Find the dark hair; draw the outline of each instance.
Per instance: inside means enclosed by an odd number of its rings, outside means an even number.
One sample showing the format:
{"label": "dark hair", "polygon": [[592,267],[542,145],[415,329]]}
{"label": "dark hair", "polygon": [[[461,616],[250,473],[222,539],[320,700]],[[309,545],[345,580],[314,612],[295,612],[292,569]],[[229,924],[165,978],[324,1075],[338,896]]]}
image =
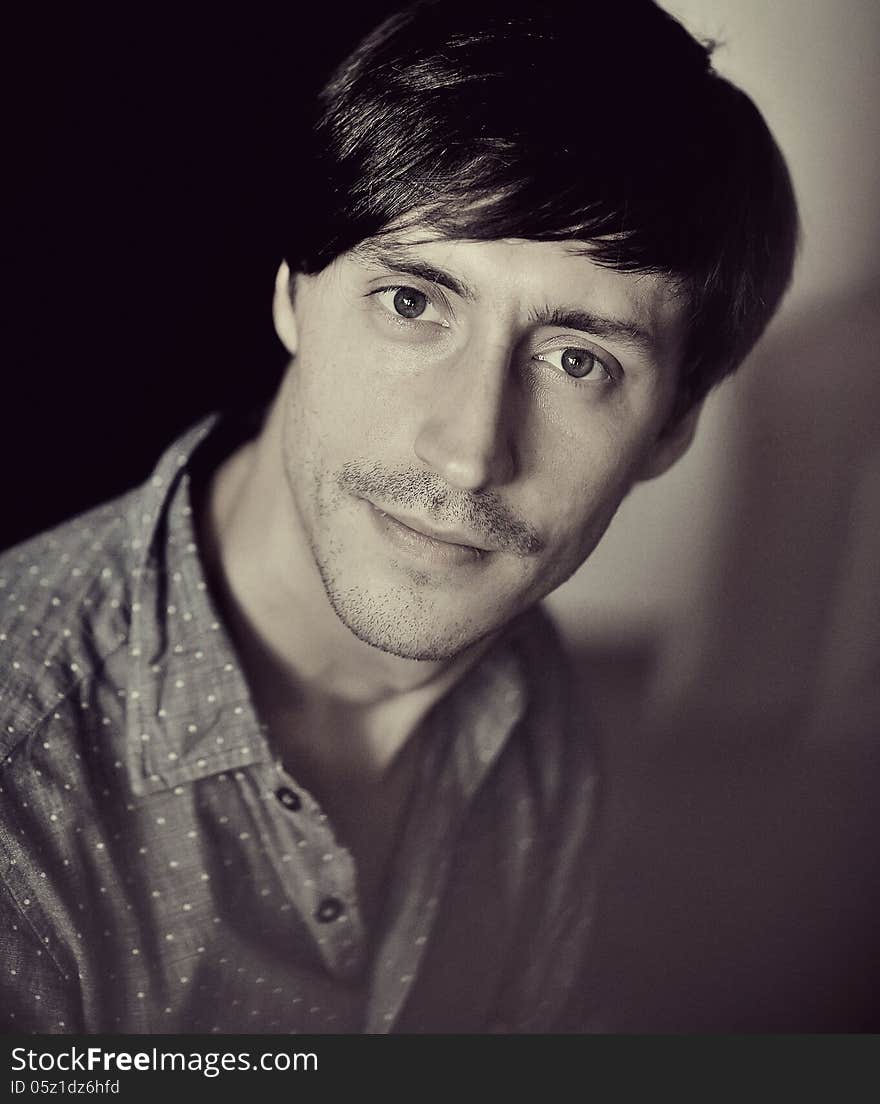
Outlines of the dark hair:
{"label": "dark hair", "polygon": [[713,71],[710,45],[697,42],[677,21],[649,0],[426,0],[388,18],[343,62],[320,95],[311,151],[299,170],[307,186],[302,220],[287,258],[292,271],[314,273],[364,240],[418,221],[447,239],[578,240],[593,260],[622,271],[661,273],[675,278],[688,302],[689,328],[676,413],[681,414],[742,361],[762,333],[790,281],[798,233],[796,204],[784,160],[759,112],[748,96]]}

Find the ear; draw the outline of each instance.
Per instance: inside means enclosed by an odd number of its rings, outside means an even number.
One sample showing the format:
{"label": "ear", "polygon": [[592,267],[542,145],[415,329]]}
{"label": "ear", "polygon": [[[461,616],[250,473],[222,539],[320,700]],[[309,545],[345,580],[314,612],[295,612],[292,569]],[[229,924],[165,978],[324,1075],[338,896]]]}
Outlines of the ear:
{"label": "ear", "polygon": [[690,446],[694,438],[702,406],[701,402],[695,404],[682,416],[666,426],[645,458],[636,476],[636,481],[644,481],[655,478],[670,469],[684,454]]}
{"label": "ear", "polygon": [[273,300],[273,320],[276,332],[283,345],[292,356],[296,354],[298,343],[296,317],[293,303],[290,271],[286,262],[282,262],[276,276]]}

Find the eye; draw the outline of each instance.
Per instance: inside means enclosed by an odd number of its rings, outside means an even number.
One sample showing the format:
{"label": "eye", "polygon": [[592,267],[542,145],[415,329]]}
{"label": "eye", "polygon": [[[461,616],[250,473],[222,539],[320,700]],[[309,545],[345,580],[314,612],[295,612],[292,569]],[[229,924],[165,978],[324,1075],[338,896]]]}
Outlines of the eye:
{"label": "eye", "polygon": [[379,289],[374,294],[385,310],[402,319],[428,322],[448,326],[449,322],[442,316],[426,293],[409,286],[396,286]]}
{"label": "eye", "polygon": [[415,318],[421,316],[429,305],[427,296],[415,289],[402,287],[395,291],[392,301],[393,309],[404,318]]}
{"label": "eye", "polygon": [[576,347],[570,347],[558,350],[554,350],[546,353],[536,354],[535,359],[549,363],[575,379],[600,382],[613,380],[613,375],[601,360],[593,353],[587,349]]}

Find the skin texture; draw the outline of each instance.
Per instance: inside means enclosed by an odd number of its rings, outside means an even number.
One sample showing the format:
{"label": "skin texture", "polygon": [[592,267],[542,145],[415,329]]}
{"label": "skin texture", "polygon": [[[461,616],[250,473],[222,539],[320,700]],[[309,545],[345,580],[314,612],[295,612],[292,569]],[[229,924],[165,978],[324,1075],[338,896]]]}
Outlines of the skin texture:
{"label": "skin texture", "polygon": [[[279,333],[295,357],[279,398],[281,456],[276,486],[283,480],[299,528],[335,614],[358,639],[391,655],[423,661],[447,661],[496,631],[563,582],[588,557],[633,482],[662,472],[684,451],[693,431],[693,419],[664,433],[675,390],[681,340],[681,306],[670,283],[661,277],[618,273],[594,264],[568,244],[517,241],[473,242],[428,241],[412,232],[345,255],[318,275],[297,277],[291,296],[282,277],[274,310]],[[584,318],[570,318],[576,311],[597,316],[587,333]],[[421,540],[411,529],[443,540]]]}

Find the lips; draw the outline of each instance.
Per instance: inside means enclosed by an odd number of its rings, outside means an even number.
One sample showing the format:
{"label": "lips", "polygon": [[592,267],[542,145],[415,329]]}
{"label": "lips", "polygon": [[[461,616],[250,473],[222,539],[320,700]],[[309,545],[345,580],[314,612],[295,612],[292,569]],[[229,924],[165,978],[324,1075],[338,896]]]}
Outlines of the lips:
{"label": "lips", "polygon": [[437,567],[472,567],[480,563],[491,551],[478,543],[473,543],[478,539],[459,530],[444,530],[405,514],[393,514],[366,499],[362,500],[374,524],[386,543],[408,558]]}
{"label": "lips", "polygon": [[416,519],[406,515],[395,513],[379,507],[373,506],[378,512],[417,534],[438,542],[468,549],[478,553],[484,553],[492,550],[480,543],[479,539],[459,530],[446,530],[440,529],[421,519]]}

